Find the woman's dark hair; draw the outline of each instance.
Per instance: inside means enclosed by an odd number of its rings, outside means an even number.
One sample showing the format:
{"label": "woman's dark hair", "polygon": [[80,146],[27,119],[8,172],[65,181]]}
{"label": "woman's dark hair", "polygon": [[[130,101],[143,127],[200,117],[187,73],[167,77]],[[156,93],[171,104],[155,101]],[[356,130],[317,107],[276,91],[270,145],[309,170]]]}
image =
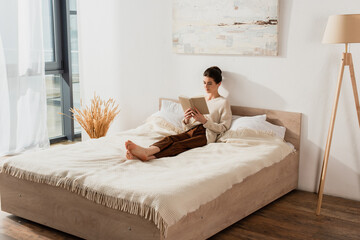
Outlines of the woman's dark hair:
{"label": "woman's dark hair", "polygon": [[204,74],[203,75],[203,76],[208,77],[214,79],[214,82],[215,80],[216,84],[219,84],[222,80],[222,72],[219,67],[215,66],[213,66],[205,70]]}

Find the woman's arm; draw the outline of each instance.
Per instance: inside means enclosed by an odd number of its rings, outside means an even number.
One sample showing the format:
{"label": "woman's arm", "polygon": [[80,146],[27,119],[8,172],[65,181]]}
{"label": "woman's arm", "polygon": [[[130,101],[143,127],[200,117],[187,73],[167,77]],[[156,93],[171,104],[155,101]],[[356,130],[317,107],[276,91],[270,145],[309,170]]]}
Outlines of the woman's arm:
{"label": "woman's arm", "polygon": [[230,128],[232,118],[231,107],[229,102],[227,100],[224,106],[221,110],[220,120],[219,123],[214,122],[209,118],[205,117],[207,120],[203,126],[214,132],[218,134],[222,133],[226,131]]}

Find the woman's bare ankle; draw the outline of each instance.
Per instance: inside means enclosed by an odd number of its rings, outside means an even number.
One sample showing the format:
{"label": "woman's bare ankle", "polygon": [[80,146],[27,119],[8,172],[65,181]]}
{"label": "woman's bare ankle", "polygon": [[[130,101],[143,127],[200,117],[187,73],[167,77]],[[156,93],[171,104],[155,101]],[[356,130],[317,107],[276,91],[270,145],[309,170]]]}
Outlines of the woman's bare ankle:
{"label": "woman's bare ankle", "polygon": [[151,146],[147,148],[146,147],[147,156],[152,156],[157,153],[160,152],[160,148],[156,146],[152,146],[154,145]]}

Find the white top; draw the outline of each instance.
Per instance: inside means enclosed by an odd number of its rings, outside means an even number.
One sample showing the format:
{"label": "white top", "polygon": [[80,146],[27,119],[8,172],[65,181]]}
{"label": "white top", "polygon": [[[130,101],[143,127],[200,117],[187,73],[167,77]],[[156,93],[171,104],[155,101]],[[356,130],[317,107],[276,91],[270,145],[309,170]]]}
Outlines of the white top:
{"label": "white top", "polygon": [[[228,100],[222,96],[215,98],[208,101],[207,102],[210,114],[205,114],[204,116],[208,121],[203,125],[206,129],[206,133],[207,143],[211,143],[215,142],[219,134],[223,133],[230,128],[232,118],[232,114],[230,104]],[[191,128],[202,123],[195,121],[192,117],[188,124],[185,123],[183,118],[183,126],[185,130],[191,129]]]}

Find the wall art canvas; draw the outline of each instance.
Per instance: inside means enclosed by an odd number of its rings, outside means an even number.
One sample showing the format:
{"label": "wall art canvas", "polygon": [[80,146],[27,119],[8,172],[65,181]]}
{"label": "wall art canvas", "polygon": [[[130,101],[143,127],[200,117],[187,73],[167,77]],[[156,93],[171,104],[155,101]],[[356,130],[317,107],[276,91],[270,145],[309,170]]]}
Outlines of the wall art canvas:
{"label": "wall art canvas", "polygon": [[173,49],[175,53],[196,54],[227,54],[248,55],[271,56],[276,56],[278,52],[278,0],[177,0],[173,0]]}

